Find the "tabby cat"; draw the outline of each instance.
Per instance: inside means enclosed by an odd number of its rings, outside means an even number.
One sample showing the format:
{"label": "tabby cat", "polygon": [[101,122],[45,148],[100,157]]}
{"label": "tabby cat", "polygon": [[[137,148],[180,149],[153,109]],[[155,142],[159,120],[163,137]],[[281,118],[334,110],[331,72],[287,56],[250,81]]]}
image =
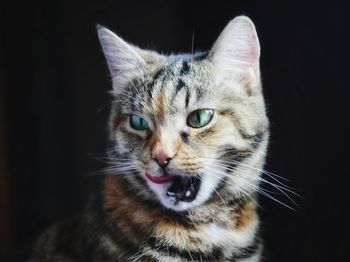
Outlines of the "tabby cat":
{"label": "tabby cat", "polygon": [[107,61],[113,84],[111,113],[109,123],[112,148],[108,152],[110,167],[104,172],[100,186],[83,215],[57,224],[49,228],[38,240],[34,250],[33,261],[175,261],[261,261],[262,244],[258,233],[259,225],[256,197],[268,142],[268,125],[261,85],[259,64],[260,48],[255,28],[251,20],[244,16],[238,16],[228,24],[209,52],[165,56],[154,51],[144,50],[127,43],[111,31],[101,26],[97,27],[99,39]]}

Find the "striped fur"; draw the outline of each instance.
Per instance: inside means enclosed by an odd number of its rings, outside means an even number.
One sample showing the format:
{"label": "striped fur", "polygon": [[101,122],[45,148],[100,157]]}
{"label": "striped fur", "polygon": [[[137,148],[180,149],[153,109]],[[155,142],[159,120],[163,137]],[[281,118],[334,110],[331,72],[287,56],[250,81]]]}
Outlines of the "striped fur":
{"label": "striped fur", "polygon": [[[111,166],[104,175],[101,187],[84,214],[74,222],[65,222],[52,227],[39,239],[35,252],[38,261],[193,261],[259,261],[262,245],[258,234],[259,222],[256,210],[256,191],[259,185],[261,169],[263,165],[268,141],[268,125],[262,93],[259,68],[260,47],[254,26],[248,17],[238,17],[230,22],[209,52],[166,56],[128,44],[106,28],[98,27],[99,36],[113,80],[113,100],[109,125],[111,145],[108,155]],[[168,174],[182,178],[195,177],[200,181],[194,198],[189,200],[176,199],[168,193],[175,180],[155,184],[145,173],[158,177]],[[200,128],[192,128],[188,123],[188,116],[197,109],[209,109],[214,111],[212,121]],[[130,115],[142,117],[149,125],[149,129],[137,130],[130,125]],[[166,168],[160,166],[155,159],[156,154],[166,154],[168,161]],[[78,223],[73,232],[65,229],[71,227],[72,223]]]}

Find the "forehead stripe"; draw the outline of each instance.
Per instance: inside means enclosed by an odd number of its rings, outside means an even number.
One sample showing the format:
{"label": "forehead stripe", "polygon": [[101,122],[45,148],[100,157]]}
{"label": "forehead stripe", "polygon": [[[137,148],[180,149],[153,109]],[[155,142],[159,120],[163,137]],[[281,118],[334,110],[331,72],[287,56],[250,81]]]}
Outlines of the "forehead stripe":
{"label": "forehead stripe", "polygon": [[186,96],[185,103],[186,109],[188,107],[190,98],[190,92],[188,88],[187,87]]}
{"label": "forehead stripe", "polygon": [[182,89],[185,85],[184,81],[181,79],[179,79],[176,86],[175,95]]}
{"label": "forehead stripe", "polygon": [[179,72],[179,75],[182,76],[189,73],[190,69],[190,66],[188,61],[183,61],[182,66]]}
{"label": "forehead stripe", "polygon": [[162,68],[158,70],[154,75],[152,79],[149,83],[148,82],[146,86],[146,90],[147,92],[149,97],[152,98],[153,96],[153,90],[156,83],[161,77],[165,75],[165,68]]}

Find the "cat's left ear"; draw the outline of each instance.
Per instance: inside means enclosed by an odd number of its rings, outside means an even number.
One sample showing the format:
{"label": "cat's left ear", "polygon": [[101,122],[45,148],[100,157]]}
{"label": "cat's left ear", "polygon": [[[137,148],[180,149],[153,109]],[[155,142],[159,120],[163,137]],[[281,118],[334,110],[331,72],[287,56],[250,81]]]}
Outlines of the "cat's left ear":
{"label": "cat's left ear", "polygon": [[[253,23],[247,16],[239,16],[230,21],[229,23],[225,28],[215,43],[210,52],[208,58],[222,75],[232,74],[239,78],[239,80],[245,82],[245,88],[252,88],[260,82],[260,69],[259,65],[260,51],[260,46],[257,34]],[[255,90],[245,90],[249,93]]]}
{"label": "cat's left ear", "polygon": [[118,93],[122,87],[126,85],[136,74],[140,73],[143,67],[146,63],[145,61],[132,45],[127,43],[118,36],[108,29],[102,26],[97,25],[97,29],[98,35],[103,51],[105,55],[111,76],[113,80],[113,85],[114,91]]}

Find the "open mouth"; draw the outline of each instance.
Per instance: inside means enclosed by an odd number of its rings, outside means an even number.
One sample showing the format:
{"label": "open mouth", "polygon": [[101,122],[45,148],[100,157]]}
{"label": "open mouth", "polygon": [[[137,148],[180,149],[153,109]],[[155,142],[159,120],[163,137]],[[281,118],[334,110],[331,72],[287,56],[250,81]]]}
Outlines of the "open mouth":
{"label": "open mouth", "polygon": [[178,204],[180,201],[189,202],[193,201],[196,197],[199,190],[201,179],[195,176],[183,176],[175,175],[172,181],[172,185],[168,188],[167,192],[167,196],[168,196],[174,199],[175,204]]}
{"label": "open mouth", "polygon": [[146,172],[146,177],[152,182],[156,184],[164,184],[169,183],[170,185],[167,190],[166,194],[174,203],[176,205],[181,201],[185,202],[189,202],[193,201],[196,197],[199,190],[200,185],[201,181],[199,177],[195,176],[179,175],[172,175],[165,173],[160,176],[153,176],[147,173]]}

